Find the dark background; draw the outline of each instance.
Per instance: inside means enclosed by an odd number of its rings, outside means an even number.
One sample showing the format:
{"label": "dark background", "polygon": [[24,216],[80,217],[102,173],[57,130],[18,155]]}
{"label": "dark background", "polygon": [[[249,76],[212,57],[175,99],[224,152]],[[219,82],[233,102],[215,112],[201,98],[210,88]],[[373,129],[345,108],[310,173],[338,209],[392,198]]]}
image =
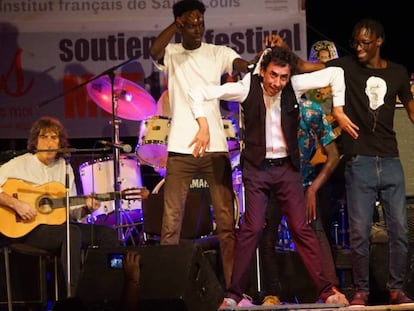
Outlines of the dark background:
{"label": "dark background", "polygon": [[406,66],[409,73],[414,73],[414,58],[413,41],[414,37],[413,16],[413,11],[410,6],[411,1],[399,0],[384,1],[364,0],[347,0],[341,1],[329,0],[306,0],[307,32],[308,49],[315,41],[322,40],[330,40],[335,42],[340,56],[350,53],[349,41],[354,24],[362,18],[370,17],[378,20],[384,25],[386,38],[384,44],[381,49],[383,57],[402,64]]}

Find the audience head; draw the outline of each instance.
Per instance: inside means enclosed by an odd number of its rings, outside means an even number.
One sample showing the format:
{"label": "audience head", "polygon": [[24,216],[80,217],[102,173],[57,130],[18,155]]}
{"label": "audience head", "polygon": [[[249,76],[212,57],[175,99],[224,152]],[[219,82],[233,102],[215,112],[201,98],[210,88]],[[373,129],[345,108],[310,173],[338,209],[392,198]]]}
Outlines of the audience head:
{"label": "audience head", "polygon": [[316,63],[318,62],[322,63],[326,63],[328,61],[332,59],[338,58],[338,53],[335,45],[334,42],[326,40],[322,40],[314,43],[311,47],[309,55],[309,61]]}

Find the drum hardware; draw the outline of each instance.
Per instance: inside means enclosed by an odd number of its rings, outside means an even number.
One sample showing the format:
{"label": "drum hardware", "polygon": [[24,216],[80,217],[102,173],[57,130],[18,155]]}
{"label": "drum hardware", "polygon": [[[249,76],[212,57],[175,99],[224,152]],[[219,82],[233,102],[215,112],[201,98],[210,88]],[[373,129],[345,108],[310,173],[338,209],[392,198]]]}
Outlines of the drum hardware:
{"label": "drum hardware", "polygon": [[[136,84],[130,81],[120,77],[115,77],[115,70],[138,58],[134,57],[105,71],[99,75],[85,82],[88,94],[98,106],[111,114],[112,118],[111,122],[112,128],[112,142],[113,146],[120,145],[119,134],[119,126],[121,122],[117,117],[122,117],[126,119],[135,120],[141,120],[154,113],[156,106],[155,101],[147,91]],[[113,147],[113,175],[114,191],[120,191],[121,186],[120,171],[120,162],[119,160],[120,152],[119,148]],[[120,199],[115,199],[115,214],[116,226],[119,240],[125,243],[125,235],[121,227],[123,219],[120,214],[122,210]]]}
{"label": "drum hardware", "polygon": [[335,203],[337,204],[336,208],[337,210],[336,214],[332,223],[332,237],[336,247],[344,249],[349,247],[348,239],[348,231],[346,207],[346,203],[344,199],[340,199]]}
{"label": "drum hardware", "polygon": [[238,165],[233,171],[232,174],[232,179],[234,192],[238,202],[239,207],[238,210],[240,215],[239,216],[244,214],[244,200],[243,193],[242,176],[242,172],[239,167]]}
{"label": "drum hardware", "polygon": [[285,217],[286,216],[282,216],[280,223],[278,227],[278,234],[277,249],[283,251],[294,251],[297,249],[296,248],[291,237],[291,234],[289,230],[287,221]]}

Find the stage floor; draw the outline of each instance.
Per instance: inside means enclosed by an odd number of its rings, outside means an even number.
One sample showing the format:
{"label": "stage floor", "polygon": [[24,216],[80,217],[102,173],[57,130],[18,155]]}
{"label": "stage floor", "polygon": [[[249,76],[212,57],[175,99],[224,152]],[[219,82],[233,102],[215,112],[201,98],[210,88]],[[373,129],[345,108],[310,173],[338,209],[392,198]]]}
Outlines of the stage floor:
{"label": "stage floor", "polygon": [[400,310],[414,310],[414,305],[380,305],[361,307],[346,307],[342,304],[283,304],[283,305],[268,307],[263,306],[243,307],[237,307],[225,309],[227,311],[252,311],[256,310],[279,311],[287,310],[292,311],[377,311]]}

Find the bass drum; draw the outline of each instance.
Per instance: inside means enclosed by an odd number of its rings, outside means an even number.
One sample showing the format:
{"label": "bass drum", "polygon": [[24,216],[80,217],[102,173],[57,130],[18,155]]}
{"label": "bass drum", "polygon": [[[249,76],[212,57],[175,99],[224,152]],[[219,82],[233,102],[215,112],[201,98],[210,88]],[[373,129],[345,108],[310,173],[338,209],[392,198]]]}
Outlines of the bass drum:
{"label": "bass drum", "polygon": [[[84,195],[95,193],[109,193],[114,192],[114,165],[113,156],[96,160],[92,162],[85,162],[79,166],[79,172]],[[142,187],[142,178],[139,164],[136,159],[121,155],[119,159],[120,175],[120,191],[131,188],[138,188]],[[103,223],[104,222],[114,222],[113,215],[115,208],[115,201],[109,201],[101,202],[101,207],[86,218],[85,222]],[[122,211],[130,212],[132,218],[142,218],[141,205],[141,200],[134,200],[132,201],[121,199],[121,207]],[[135,211],[136,217],[132,215]],[[111,215],[111,219],[107,218]]]}

